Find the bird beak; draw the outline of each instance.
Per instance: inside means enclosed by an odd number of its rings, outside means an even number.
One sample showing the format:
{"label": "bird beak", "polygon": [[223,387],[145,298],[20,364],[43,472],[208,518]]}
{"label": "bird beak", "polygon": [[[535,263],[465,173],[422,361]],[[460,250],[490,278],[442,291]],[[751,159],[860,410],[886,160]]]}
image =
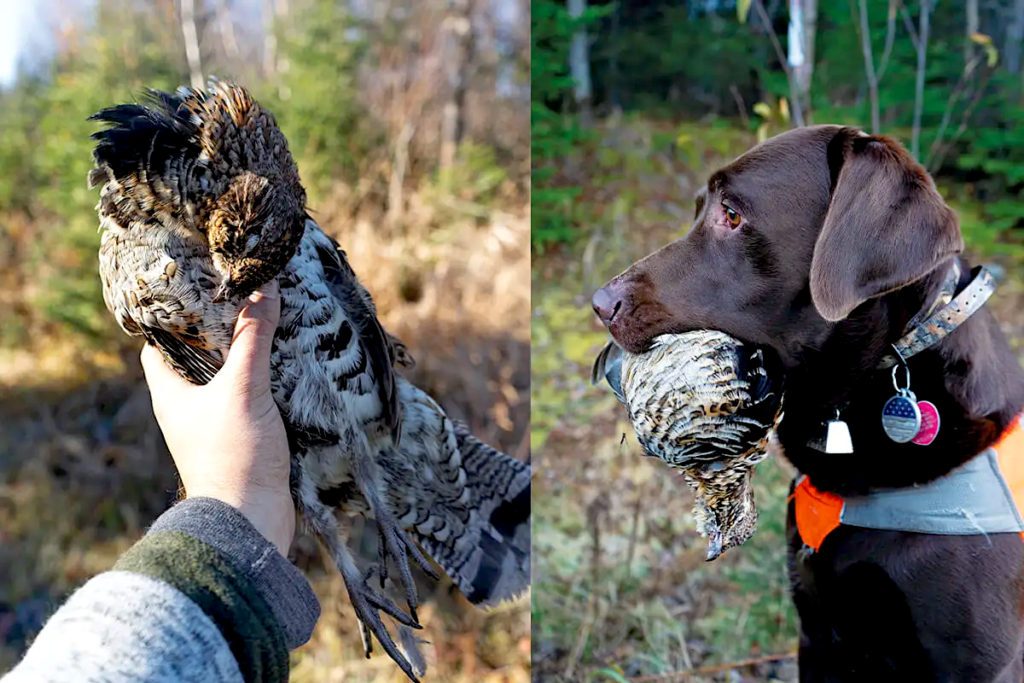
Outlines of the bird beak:
{"label": "bird beak", "polygon": [[718,558],[723,553],[723,542],[721,530],[714,528],[708,535],[708,548],[706,556],[706,561],[710,562]]}
{"label": "bird beak", "polygon": [[216,291],[213,299],[213,303],[223,303],[231,297],[233,289],[231,279],[225,279],[224,281]]}

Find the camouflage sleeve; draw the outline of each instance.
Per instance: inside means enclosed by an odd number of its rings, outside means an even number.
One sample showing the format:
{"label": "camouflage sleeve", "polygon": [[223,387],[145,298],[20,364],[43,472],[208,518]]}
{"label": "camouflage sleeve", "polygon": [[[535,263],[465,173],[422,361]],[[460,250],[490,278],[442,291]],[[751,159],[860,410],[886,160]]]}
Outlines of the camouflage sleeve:
{"label": "camouflage sleeve", "polygon": [[149,533],[122,557],[112,570],[91,579],[52,616],[19,665],[3,679],[3,683],[76,681],[112,683],[145,681],[155,683],[188,680],[235,682],[288,681],[288,650],[307,640],[319,614],[319,606],[303,576],[233,508],[212,499],[192,499],[175,506],[158,520]]}

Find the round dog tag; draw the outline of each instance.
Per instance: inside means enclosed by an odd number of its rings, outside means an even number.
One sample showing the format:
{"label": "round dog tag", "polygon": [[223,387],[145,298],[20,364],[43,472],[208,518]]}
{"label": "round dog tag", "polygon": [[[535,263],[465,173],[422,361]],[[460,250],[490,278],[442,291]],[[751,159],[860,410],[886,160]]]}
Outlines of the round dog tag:
{"label": "round dog tag", "polygon": [[921,415],[921,428],[912,440],[913,443],[924,446],[928,445],[934,441],[939,431],[940,425],[940,417],[936,407],[930,401],[919,401],[918,405]]}
{"label": "round dog tag", "polygon": [[906,390],[902,390],[898,394],[887,401],[882,412],[882,420],[883,428],[889,438],[898,443],[904,443],[912,440],[921,429],[921,412],[913,394]]}

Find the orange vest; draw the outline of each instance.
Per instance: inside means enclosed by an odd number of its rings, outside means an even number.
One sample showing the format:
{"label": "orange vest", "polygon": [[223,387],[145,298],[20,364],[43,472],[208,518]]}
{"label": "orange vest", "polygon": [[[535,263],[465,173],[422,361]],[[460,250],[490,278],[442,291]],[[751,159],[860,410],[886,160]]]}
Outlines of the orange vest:
{"label": "orange vest", "polygon": [[[846,500],[836,494],[819,491],[811,482],[809,477],[802,476],[788,500],[794,503],[796,525],[804,544],[817,551],[830,533],[844,523],[844,512],[848,506]],[[995,445],[991,447],[995,454],[998,465],[997,475],[1001,478],[1003,486],[1012,497],[1012,504],[1016,506],[1015,517],[1020,520],[1019,510],[1024,510],[1024,413],[1014,420]],[[873,494],[857,498],[858,506],[870,505]],[[887,525],[879,528],[900,528]],[[979,528],[978,533],[985,533],[984,529]],[[1019,532],[1024,539],[1024,529]]]}

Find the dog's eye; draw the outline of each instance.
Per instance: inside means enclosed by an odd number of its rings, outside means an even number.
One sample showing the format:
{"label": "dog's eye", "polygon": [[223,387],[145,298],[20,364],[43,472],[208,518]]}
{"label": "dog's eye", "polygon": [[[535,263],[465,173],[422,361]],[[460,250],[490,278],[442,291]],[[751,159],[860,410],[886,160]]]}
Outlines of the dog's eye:
{"label": "dog's eye", "polygon": [[742,220],[742,216],[734,210],[727,206],[723,208],[725,208],[725,213],[728,224],[733,228],[738,228]]}

